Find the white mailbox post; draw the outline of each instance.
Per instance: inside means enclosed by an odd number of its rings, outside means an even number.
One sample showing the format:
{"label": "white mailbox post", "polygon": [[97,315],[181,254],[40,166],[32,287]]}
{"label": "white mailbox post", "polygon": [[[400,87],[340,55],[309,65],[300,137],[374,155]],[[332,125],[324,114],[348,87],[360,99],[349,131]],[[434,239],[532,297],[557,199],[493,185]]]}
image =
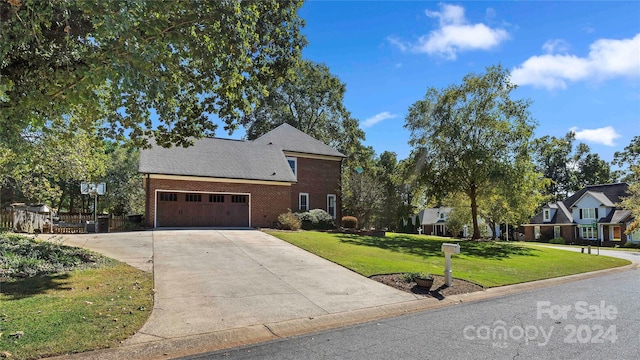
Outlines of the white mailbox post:
{"label": "white mailbox post", "polygon": [[445,269],[444,273],[445,279],[445,283],[448,287],[452,285],[452,281],[451,258],[451,254],[460,254],[460,245],[458,244],[443,243],[441,247],[442,252],[444,252],[445,256]]}

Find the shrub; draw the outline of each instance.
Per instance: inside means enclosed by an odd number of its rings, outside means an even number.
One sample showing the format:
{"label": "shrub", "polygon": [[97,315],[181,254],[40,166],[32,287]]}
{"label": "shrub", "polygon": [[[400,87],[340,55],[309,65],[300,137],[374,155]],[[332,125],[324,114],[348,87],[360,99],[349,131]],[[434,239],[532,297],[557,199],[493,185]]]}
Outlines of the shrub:
{"label": "shrub", "polygon": [[358,220],[356,217],[352,216],[343,216],[341,220],[342,227],[346,228],[355,229],[358,227]]}
{"label": "shrub", "polygon": [[286,213],[280,214],[278,217],[278,222],[281,229],[286,230],[292,230],[296,231],[300,229],[301,225],[301,220],[294,214],[290,210]]}
{"label": "shrub", "polygon": [[293,214],[302,222],[302,228],[306,230],[322,229],[323,230],[335,228],[334,220],[332,216],[325,211],[321,209],[312,209],[312,210],[305,212]]}
{"label": "shrub", "polygon": [[638,243],[626,242],[623,246],[623,247],[628,248],[640,248],[640,243]]}
{"label": "shrub", "polygon": [[410,282],[415,282],[416,277],[417,278],[426,279],[433,279],[433,275],[429,274],[430,273],[418,272],[411,272],[407,273],[403,273],[401,277],[402,281],[409,283]]}
{"label": "shrub", "polygon": [[550,245],[551,244],[558,244],[565,245],[565,240],[561,237],[559,237],[549,240]]}

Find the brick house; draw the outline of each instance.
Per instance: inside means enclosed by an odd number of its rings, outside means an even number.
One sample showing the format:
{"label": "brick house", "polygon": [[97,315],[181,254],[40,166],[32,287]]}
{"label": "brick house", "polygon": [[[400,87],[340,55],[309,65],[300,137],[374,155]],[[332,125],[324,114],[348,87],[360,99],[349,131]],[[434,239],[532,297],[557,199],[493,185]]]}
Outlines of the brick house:
{"label": "brick house", "polygon": [[638,234],[625,235],[624,233],[628,224],[633,220],[630,211],[621,209],[618,205],[622,197],[627,194],[628,184],[624,183],[596,185],[585,187],[563,201],[546,204],[539,213],[530,220],[529,224],[524,225],[526,241],[547,240],[560,237],[569,243],[580,243],[586,241],[600,242],[604,246],[622,245],[628,241],[637,242]]}
{"label": "brick house", "polygon": [[341,165],[345,155],[287,124],[283,124],[270,132],[253,141],[244,141],[215,138],[207,138],[196,140],[193,146],[186,148],[176,147],[168,149],[156,146],[141,151],[139,170],[143,175],[146,198],[145,218],[147,227],[272,227],[277,220],[278,215],[290,209],[295,212],[319,208],[325,210],[335,218],[340,218],[341,201],[340,197]]}

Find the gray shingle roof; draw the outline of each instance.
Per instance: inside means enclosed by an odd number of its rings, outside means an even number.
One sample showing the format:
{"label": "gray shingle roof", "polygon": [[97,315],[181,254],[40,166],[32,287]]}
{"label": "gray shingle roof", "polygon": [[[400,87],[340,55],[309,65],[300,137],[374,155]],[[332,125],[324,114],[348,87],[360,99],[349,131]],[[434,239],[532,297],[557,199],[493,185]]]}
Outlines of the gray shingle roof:
{"label": "gray shingle roof", "polygon": [[428,208],[423,210],[418,213],[418,217],[421,222],[421,225],[428,225],[440,223],[444,223],[446,220],[440,218],[439,215],[441,211],[447,214],[452,211],[453,208],[445,207],[443,208]]}
{"label": "gray shingle roof", "polygon": [[145,173],[196,176],[237,179],[296,182],[296,178],[288,164],[284,155],[279,147],[246,141],[242,141],[214,138],[203,138],[195,141],[193,146],[185,148],[179,147],[165,148],[157,146],[141,151],[139,171]]}
{"label": "gray shingle roof", "polygon": [[[558,208],[555,215],[550,222],[543,222],[543,214],[540,212],[530,219],[530,224],[565,224],[574,222],[570,209],[584,196],[588,193],[607,207],[616,207],[623,196],[626,196],[628,184],[624,183],[617,183],[615,184],[609,184],[588,186],[580,190],[563,201],[555,203]],[[598,222],[613,223],[618,223],[623,220],[624,212],[618,209],[609,213],[608,219],[602,219]]]}
{"label": "gray shingle roof", "polygon": [[286,123],[281,125],[253,141],[256,143],[263,144],[268,144],[270,143],[285,151],[297,152],[300,153],[324,155],[339,157],[345,157],[345,155],[292,126]]}

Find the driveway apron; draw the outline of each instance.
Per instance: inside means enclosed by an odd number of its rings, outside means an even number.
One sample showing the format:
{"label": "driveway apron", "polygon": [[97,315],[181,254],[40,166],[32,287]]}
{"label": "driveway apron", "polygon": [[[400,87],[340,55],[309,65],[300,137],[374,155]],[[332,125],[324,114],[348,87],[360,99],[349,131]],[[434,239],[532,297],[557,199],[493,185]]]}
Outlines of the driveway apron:
{"label": "driveway apron", "polygon": [[[343,312],[414,300],[416,296],[392,288],[371,280],[265,233],[253,230],[167,230],[139,233],[153,238],[153,263],[155,294],[153,311],[148,321],[138,333],[126,341],[126,345],[182,337],[244,327]],[[106,254],[125,261],[134,256],[121,250],[115,251],[102,242]],[[85,241],[82,246],[101,251],[94,243],[98,237]],[[135,263],[146,263],[145,255],[137,249],[139,260]]]}

